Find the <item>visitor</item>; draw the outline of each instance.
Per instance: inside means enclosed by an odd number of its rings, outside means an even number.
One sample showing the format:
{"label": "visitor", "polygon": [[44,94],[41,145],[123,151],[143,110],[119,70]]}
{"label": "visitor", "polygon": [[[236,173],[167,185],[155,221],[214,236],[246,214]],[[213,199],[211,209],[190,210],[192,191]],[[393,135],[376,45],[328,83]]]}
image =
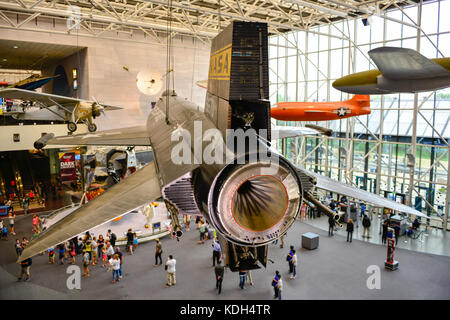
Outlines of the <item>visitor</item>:
{"label": "visitor", "polygon": [[101,250],[101,255],[103,263],[102,262],[102,267],[106,267],[106,262],[108,261],[107,256],[106,246],[103,246]]}
{"label": "visitor", "polygon": [[[155,248],[155,262],[154,266],[161,265],[162,263],[162,252],[163,252],[161,243],[160,243],[159,239],[155,239],[156,243]],[[158,265],[158,258],[160,262]]]}
{"label": "visitor", "polygon": [[290,279],[295,279],[296,275],[297,258],[296,251],[294,250],[292,250],[292,254],[293,253],[291,262],[292,264],[292,269],[293,271],[290,277]]}
{"label": "visitor", "polygon": [[352,242],[352,236],[354,228],[353,220],[351,218],[347,224],[347,229],[346,227],[347,235],[347,242]]}
{"label": "visitor", "polygon": [[75,244],[77,242],[73,241],[69,241],[68,250],[70,257],[71,264],[75,264],[75,255],[76,257]]}
{"label": "visitor", "polygon": [[89,253],[86,249],[82,251],[84,252],[83,256],[83,264],[84,272],[83,276],[85,277],[89,277],[89,269],[88,267],[90,263],[90,257]]}
{"label": "visitor", "polygon": [[8,236],[7,227],[4,223],[1,232],[2,230],[2,240],[7,240],[7,234]]}
{"label": "visitor", "polygon": [[220,257],[215,268],[216,285],[216,289],[218,289],[218,294],[220,294],[222,289],[222,285],[224,273],[224,268],[221,263],[222,261],[222,259]]}
{"label": "visitor", "polygon": [[92,242],[89,238],[85,241],[84,246],[84,250],[88,253],[89,257],[89,260],[92,261]]}
{"label": "visitor", "polygon": [[64,243],[60,243],[58,246],[59,260],[59,262],[61,265],[64,264],[65,254],[66,249]]}
{"label": "visitor", "polygon": [[239,271],[239,275],[240,281],[239,286],[241,289],[245,289],[244,285],[245,285],[246,274],[246,270],[241,270]]}
{"label": "visitor", "polygon": [[334,229],[335,225],[335,221],[333,217],[331,215],[328,220],[329,225],[329,229],[328,232],[329,236],[333,236]]}
{"label": "visitor", "polygon": [[138,244],[138,237],[136,232],[134,232],[133,235],[133,246],[134,252],[137,248]]}
{"label": "visitor", "polygon": [[419,230],[420,226],[420,221],[419,223],[417,216],[412,224],[412,229],[415,230]]}
{"label": "visitor", "polygon": [[199,229],[200,235],[200,239],[199,244],[203,244],[205,241],[205,234],[207,233],[207,229],[206,224],[202,221],[201,220]]}
{"label": "visitor", "polygon": [[120,265],[120,261],[118,255],[119,254],[114,254],[114,255],[109,261],[109,265],[112,270],[112,277],[113,275],[112,283],[115,283],[116,281],[120,281],[119,275]]}
{"label": "visitor", "polygon": [[129,228],[127,234],[126,233],[127,239],[127,245],[126,245],[128,250],[130,254],[133,254],[133,245],[134,235],[131,228]]}
{"label": "visitor", "polygon": [[15,245],[14,245],[17,257],[19,257],[21,255],[22,251],[21,244],[19,239],[16,239]]}
{"label": "visitor", "polygon": [[285,245],[284,239],[285,235],[282,235],[280,238],[280,247],[281,249],[284,248],[284,243]]}
{"label": "visitor", "polygon": [[248,270],[246,273],[246,283],[250,284],[249,285],[253,286],[253,282],[251,274],[251,270]]}
{"label": "visitor", "polygon": [[166,287],[169,287],[176,284],[176,261],[173,257],[172,255],[169,255],[165,265],[167,272],[167,282]]}
{"label": "visitor", "polygon": [[185,218],[186,230],[189,231],[190,231],[190,223],[191,217],[190,215],[186,215]]}
{"label": "visitor", "polygon": [[367,234],[367,238],[370,238],[370,230],[371,222],[368,216],[364,214],[362,222],[363,228],[363,237],[366,237],[366,232]]}
{"label": "visitor", "polygon": [[388,226],[388,222],[385,220],[382,227],[382,244],[386,244],[387,238]]}
{"label": "visitor", "polygon": [[26,279],[25,277],[24,281],[29,281],[30,279],[30,268],[32,264],[32,259],[30,258],[28,258],[20,262],[21,267],[21,271],[17,281],[21,281],[23,276],[26,275]]}
{"label": "visitor", "polygon": [[400,226],[397,224],[396,223],[394,227],[395,241],[395,245],[397,246],[400,233]]}
{"label": "visitor", "polygon": [[26,194],[22,201],[22,204],[24,211],[25,216],[27,214],[28,214],[29,207],[30,201],[29,195],[27,194]]}
{"label": "visitor", "polygon": [[295,252],[294,248],[295,247],[291,245],[290,248],[290,250],[287,256],[286,260],[288,261],[289,267],[289,274],[292,275],[293,271],[293,266],[292,259]]}
{"label": "visitor", "polygon": [[21,245],[22,249],[22,250],[27,246],[29,242],[27,238],[25,237],[23,237]]}
{"label": "visitor", "polygon": [[272,281],[272,285],[274,289],[274,298],[278,298],[279,292],[278,281],[279,283],[280,277],[279,271],[275,271],[275,276]]}
{"label": "visitor", "polygon": [[55,262],[55,249],[53,246],[51,247],[47,250],[48,254],[48,263],[50,264],[54,264]]}
{"label": "visitor", "polygon": [[114,249],[111,244],[110,241],[106,241],[106,253],[108,261],[112,258],[115,252]]}
{"label": "visitor", "polygon": [[14,228],[14,226],[16,215],[14,212],[14,210],[11,210],[8,215],[9,216],[9,220],[10,230],[11,235],[16,235]]}
{"label": "visitor", "polygon": [[[98,240],[97,239],[97,244],[98,258],[100,262],[103,258],[103,249],[105,242],[105,241],[102,234],[100,234]],[[103,263],[102,267],[106,266],[105,265],[105,261],[103,261]]]}
{"label": "visitor", "polygon": [[282,296],[283,286],[282,279],[281,275],[277,275],[279,276],[278,284],[277,282],[278,294],[278,299],[281,300],[282,300]]}
{"label": "visitor", "polygon": [[115,252],[118,256],[120,261],[119,276],[120,280],[123,276],[122,270],[123,260],[123,256],[122,251],[121,253],[119,247],[116,247],[115,250]]}
{"label": "visitor", "polygon": [[98,246],[96,237],[93,237],[93,239],[91,243],[92,261],[92,266],[94,266],[98,263],[97,262]]}
{"label": "visitor", "polygon": [[110,241],[111,244],[114,248],[116,243],[117,238],[116,234],[111,232],[111,230],[108,230]]}
{"label": "visitor", "polygon": [[219,243],[218,239],[214,239],[212,244],[213,250],[213,257],[212,255],[213,261],[213,266],[215,266],[215,262],[219,260],[220,260],[221,256],[221,247]]}

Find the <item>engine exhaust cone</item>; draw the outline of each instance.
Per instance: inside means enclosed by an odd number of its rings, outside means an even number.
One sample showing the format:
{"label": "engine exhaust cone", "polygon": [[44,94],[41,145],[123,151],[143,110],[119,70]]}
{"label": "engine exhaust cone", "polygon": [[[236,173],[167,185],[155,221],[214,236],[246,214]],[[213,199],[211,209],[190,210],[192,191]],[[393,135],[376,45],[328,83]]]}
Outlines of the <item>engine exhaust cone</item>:
{"label": "engine exhaust cone", "polygon": [[272,176],[265,176],[261,175],[252,177],[246,180],[236,189],[232,202],[232,213],[235,220],[240,226],[248,230],[257,232],[266,230],[270,228],[280,221],[284,216],[288,206],[288,197],[286,189],[283,184],[279,180]]}

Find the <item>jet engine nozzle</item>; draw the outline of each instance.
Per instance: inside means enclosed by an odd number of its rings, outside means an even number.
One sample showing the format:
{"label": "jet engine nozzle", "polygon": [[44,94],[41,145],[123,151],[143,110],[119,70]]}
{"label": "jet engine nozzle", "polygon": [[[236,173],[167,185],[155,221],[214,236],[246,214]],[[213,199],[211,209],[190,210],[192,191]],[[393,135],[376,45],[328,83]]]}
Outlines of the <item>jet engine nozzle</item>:
{"label": "jet engine nozzle", "polygon": [[247,162],[243,164],[229,164],[221,170],[214,180],[209,192],[208,200],[209,220],[215,229],[222,234],[230,241],[239,245],[254,246],[264,245],[282,236],[293,223],[299,212],[302,199],[302,191],[301,182],[294,168],[283,158],[273,155],[271,160]]}

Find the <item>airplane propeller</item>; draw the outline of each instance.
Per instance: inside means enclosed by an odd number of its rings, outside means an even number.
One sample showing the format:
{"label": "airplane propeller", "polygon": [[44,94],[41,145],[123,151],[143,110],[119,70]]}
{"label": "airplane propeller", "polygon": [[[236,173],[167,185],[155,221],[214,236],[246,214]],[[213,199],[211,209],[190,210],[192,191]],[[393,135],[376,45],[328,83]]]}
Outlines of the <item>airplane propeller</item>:
{"label": "airplane propeller", "polygon": [[94,119],[101,114],[97,113],[99,112],[105,116],[105,118],[109,119],[109,118],[104,110],[104,107],[98,102],[94,96],[92,96],[94,102],[92,105],[92,115]]}

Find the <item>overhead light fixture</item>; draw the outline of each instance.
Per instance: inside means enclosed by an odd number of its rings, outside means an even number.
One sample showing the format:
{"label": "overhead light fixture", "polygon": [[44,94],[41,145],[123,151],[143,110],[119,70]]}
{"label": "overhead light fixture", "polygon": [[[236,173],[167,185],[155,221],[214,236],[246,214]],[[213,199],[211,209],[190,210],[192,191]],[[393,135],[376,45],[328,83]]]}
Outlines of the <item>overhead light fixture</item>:
{"label": "overhead light fixture", "polygon": [[20,48],[16,45],[14,45],[13,48],[15,49]]}
{"label": "overhead light fixture", "polygon": [[8,60],[6,59],[5,57],[3,60],[4,62]]}
{"label": "overhead light fixture", "polygon": [[299,0],[283,0],[283,1],[292,3],[297,4],[301,6],[317,10],[341,17],[346,18],[348,17],[347,13],[339,11],[323,6],[305,1]]}

